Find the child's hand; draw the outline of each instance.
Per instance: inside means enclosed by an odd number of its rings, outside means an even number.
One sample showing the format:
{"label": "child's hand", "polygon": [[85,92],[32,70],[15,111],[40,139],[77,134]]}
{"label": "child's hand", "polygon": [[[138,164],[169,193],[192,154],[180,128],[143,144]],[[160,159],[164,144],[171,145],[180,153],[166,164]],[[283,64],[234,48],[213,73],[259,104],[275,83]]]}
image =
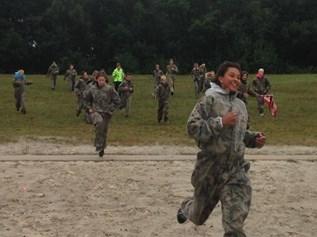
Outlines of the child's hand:
{"label": "child's hand", "polygon": [[257,148],[261,148],[264,146],[266,139],[266,135],[265,137],[264,133],[259,133],[256,138],[256,146]]}

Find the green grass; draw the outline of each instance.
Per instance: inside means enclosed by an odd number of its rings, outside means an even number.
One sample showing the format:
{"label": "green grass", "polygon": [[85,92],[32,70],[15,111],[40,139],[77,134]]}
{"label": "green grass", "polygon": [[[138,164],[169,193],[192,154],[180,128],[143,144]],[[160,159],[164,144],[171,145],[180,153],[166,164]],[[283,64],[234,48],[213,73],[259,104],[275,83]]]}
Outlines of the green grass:
{"label": "green grass", "polygon": [[[57,82],[57,91],[50,91],[50,81],[42,75],[28,75],[28,79],[32,80],[34,84],[27,88],[26,102],[27,114],[23,115],[15,111],[13,92],[11,81],[11,75],[0,75],[0,110],[1,116],[0,131],[0,143],[14,141],[21,137],[60,137],[80,143],[92,142],[94,137],[93,126],[85,124],[82,118],[75,117],[76,98],[68,89],[66,82],[60,76]],[[170,124],[157,125],[156,116],[157,103],[151,96],[153,86],[151,75],[134,75],[135,91],[132,101],[132,112],[130,118],[125,118],[121,112],[117,112],[112,119],[109,134],[109,144],[121,145],[184,144],[195,144],[186,134],[186,121],[197,99],[194,96],[193,84],[189,76],[178,76],[176,83],[176,95],[171,98],[169,112]],[[316,102],[317,76],[310,74],[306,75],[268,75],[273,87],[273,91],[279,107],[279,115],[277,119],[273,119],[267,111],[264,118],[257,116],[255,99],[250,96],[248,108],[251,116],[251,130],[260,130],[267,134],[267,144],[317,145],[317,115]]]}

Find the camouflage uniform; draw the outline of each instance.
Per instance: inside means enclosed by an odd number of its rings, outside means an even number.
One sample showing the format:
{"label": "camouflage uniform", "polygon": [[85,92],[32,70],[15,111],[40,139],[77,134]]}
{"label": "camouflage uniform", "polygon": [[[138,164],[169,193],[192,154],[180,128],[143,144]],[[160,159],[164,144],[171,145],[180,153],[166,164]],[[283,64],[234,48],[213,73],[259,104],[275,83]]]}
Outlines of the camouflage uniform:
{"label": "camouflage uniform", "polygon": [[75,84],[76,82],[77,72],[73,67],[72,69],[68,69],[65,74],[64,79],[66,79],[69,83],[69,87],[71,91],[74,91]]}
{"label": "camouflage uniform", "polygon": [[161,82],[158,86],[156,90],[156,97],[158,101],[158,112],[157,117],[159,124],[163,119],[165,123],[166,122],[168,121],[168,101],[171,91],[171,89],[168,83],[168,82],[163,83]]}
{"label": "camouflage uniform", "polygon": [[[207,219],[219,201],[222,203],[222,220],[225,233],[224,237],[245,237],[243,229],[243,224],[248,214],[251,202],[251,187],[247,172],[250,165],[244,159],[245,146],[250,147],[256,147],[256,141],[257,133],[252,133],[246,130],[247,122],[247,111],[243,102],[234,95],[225,91],[215,84],[210,89],[206,91],[206,95],[195,106],[189,117],[187,125],[188,134],[195,139],[201,151],[198,152],[196,164],[191,178],[191,182],[194,188],[194,195],[183,202],[180,209],[185,216],[196,225],[202,225]],[[222,116],[230,111],[238,113],[237,124],[233,127],[223,127],[222,122]]]}
{"label": "camouflage uniform", "polygon": [[74,91],[77,97],[78,106],[77,109],[77,115],[78,117],[82,110],[83,108],[84,110],[84,92],[88,89],[89,85],[88,86],[89,80],[85,80],[85,79],[81,77],[76,83],[74,87]]}
{"label": "camouflage uniform", "polygon": [[204,90],[204,88],[205,76],[207,72],[206,65],[205,67],[203,63],[202,65],[199,66],[199,71],[200,79],[199,90],[200,92]]}
{"label": "camouflage uniform", "polygon": [[247,100],[248,88],[247,81],[245,80],[241,80],[241,82],[238,92],[237,97],[242,100],[245,104],[247,104]]}
{"label": "camouflage uniform", "polygon": [[173,63],[174,64],[170,64],[166,66],[166,74],[170,88],[172,94],[173,94],[175,90],[175,86],[176,74],[178,71],[178,67]]}
{"label": "camouflage uniform", "polygon": [[58,65],[54,62],[53,62],[48,69],[48,73],[47,74],[51,80],[51,89],[54,90],[56,89],[56,83],[57,77],[59,73],[59,69]]}
{"label": "camouflage uniform", "polygon": [[155,69],[153,71],[154,89],[159,85],[161,76],[164,74],[162,70],[160,68],[159,70]]}
{"label": "camouflage uniform", "polygon": [[254,79],[251,85],[251,94],[253,94],[255,95],[257,100],[258,110],[259,114],[263,114],[264,112],[264,100],[263,96],[268,94],[270,91],[271,90],[271,86],[270,82],[266,77],[260,78],[256,77],[258,78]]}
{"label": "camouflage uniform", "polygon": [[119,107],[120,103],[120,98],[119,96],[112,86],[107,84],[101,88],[97,86],[93,86],[85,93],[84,102],[86,109],[94,111],[90,114],[92,122],[96,128],[95,133],[96,133],[95,142],[96,151],[103,151],[106,147],[106,142],[107,138],[108,126],[112,116],[112,113]]}
{"label": "camouflage uniform", "polygon": [[197,97],[200,92],[200,84],[201,84],[200,80],[201,80],[200,76],[200,72],[199,67],[194,67],[192,70],[192,77],[194,84],[195,90],[195,94]]}
{"label": "camouflage uniform", "polygon": [[25,90],[26,82],[25,75],[20,73],[20,71],[17,71],[15,74],[13,81],[14,93],[16,110],[21,112],[25,114],[26,113],[25,102]]}
{"label": "camouflage uniform", "polygon": [[130,112],[131,104],[131,97],[134,91],[134,87],[132,81],[130,80],[124,80],[119,86],[118,90],[121,101],[120,109],[125,109],[125,116],[128,117]]}

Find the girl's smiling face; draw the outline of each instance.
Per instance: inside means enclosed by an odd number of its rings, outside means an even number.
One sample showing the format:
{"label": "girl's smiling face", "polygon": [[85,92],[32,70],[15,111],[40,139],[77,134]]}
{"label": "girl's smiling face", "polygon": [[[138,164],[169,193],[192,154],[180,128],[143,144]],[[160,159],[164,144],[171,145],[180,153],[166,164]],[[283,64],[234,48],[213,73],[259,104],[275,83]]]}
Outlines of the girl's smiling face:
{"label": "girl's smiling face", "polygon": [[240,72],[237,68],[231,67],[229,67],[225,73],[224,76],[220,77],[219,78],[222,88],[230,92],[235,92],[238,90],[241,83],[241,76]]}

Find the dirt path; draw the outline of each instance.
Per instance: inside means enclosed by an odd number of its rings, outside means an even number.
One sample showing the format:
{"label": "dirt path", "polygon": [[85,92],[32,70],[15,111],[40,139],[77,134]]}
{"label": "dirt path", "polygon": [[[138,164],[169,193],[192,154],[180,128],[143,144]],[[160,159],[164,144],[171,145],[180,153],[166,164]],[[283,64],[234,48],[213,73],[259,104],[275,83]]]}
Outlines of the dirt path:
{"label": "dirt path", "polygon": [[[110,147],[101,163],[90,145],[73,146],[60,144],[37,143],[0,145],[0,194],[0,237],[98,237],[106,236],[121,237],[187,237],[224,236],[221,224],[221,209],[219,204],[205,225],[197,227],[189,223],[182,225],[177,224],[175,216],[180,203],[184,197],[191,196],[193,190],[189,180],[194,165],[196,148],[190,147],[169,147],[165,146],[141,147]],[[253,196],[252,207],[245,228],[247,235],[255,237],[290,237],[315,237],[317,232],[317,174],[316,149],[299,147],[272,147],[265,150],[248,150],[246,158],[251,160],[250,178],[253,184]]]}

